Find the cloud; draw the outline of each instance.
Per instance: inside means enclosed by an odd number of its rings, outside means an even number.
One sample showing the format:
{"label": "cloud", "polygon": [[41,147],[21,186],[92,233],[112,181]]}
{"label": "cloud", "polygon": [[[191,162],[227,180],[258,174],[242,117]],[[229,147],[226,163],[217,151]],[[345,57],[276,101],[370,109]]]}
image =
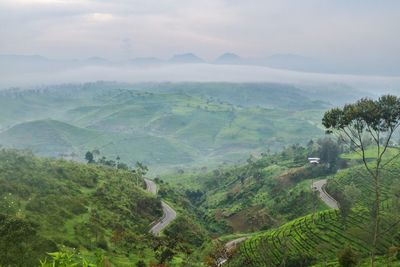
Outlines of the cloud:
{"label": "cloud", "polygon": [[96,22],[107,22],[111,21],[114,17],[112,14],[106,13],[91,13],[93,14],[89,14],[88,18],[93,21]]}
{"label": "cloud", "polygon": [[[134,57],[154,56],[166,58],[176,53],[193,52],[209,60],[227,51],[232,51],[247,57],[262,57],[277,53],[293,53],[336,62],[345,66],[356,67],[379,63],[384,67],[399,68],[400,56],[397,50],[400,45],[400,36],[398,32],[400,2],[392,0],[385,1],[359,0],[350,1],[288,0],[277,1],[265,0],[242,1],[236,0],[145,0],[1,0],[0,5],[0,39],[0,54],[39,54],[56,58],[80,58],[94,56],[102,56],[114,59],[122,59],[128,55]],[[121,40],[132,40],[129,54],[121,44]]]}

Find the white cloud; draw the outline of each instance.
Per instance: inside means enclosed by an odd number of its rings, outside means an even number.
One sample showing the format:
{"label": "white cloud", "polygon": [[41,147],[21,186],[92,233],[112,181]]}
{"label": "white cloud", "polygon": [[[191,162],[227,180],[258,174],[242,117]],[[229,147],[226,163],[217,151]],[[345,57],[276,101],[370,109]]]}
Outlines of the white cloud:
{"label": "white cloud", "polygon": [[66,1],[60,0],[15,0],[13,1],[7,0],[4,1],[7,2],[22,5],[27,5],[44,4],[48,4],[61,3]]}
{"label": "white cloud", "polygon": [[294,53],[338,62],[342,64],[364,65],[379,62],[395,66],[400,60],[400,55],[397,50],[400,44],[400,37],[398,33],[400,2],[391,0],[386,1],[358,0],[351,1],[289,0],[276,1],[268,0],[243,1],[239,0],[112,0],[0,0],[0,39],[0,54],[41,54],[52,57],[80,58],[96,55],[119,59],[127,55],[126,49],[121,44],[122,40],[131,39],[129,55],[133,57],[154,56],[166,58],[176,53],[193,52],[210,59],[226,51],[233,51],[245,56],[266,56],[277,53]]}
{"label": "white cloud", "polygon": [[2,0],[2,1],[1,5],[6,6],[35,6],[52,5],[67,4],[69,5],[74,4],[78,4],[83,2],[87,2],[87,0]]}
{"label": "white cloud", "polygon": [[88,15],[88,19],[95,22],[106,22],[110,21],[115,17],[111,14],[107,13],[93,13]]}

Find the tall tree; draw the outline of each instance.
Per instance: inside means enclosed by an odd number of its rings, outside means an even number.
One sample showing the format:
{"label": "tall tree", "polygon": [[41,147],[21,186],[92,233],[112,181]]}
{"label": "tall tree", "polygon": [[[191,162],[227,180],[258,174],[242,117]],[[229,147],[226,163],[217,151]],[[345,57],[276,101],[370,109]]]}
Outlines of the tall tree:
{"label": "tall tree", "polygon": [[339,159],[340,149],[339,145],[336,142],[329,138],[318,139],[318,143],[319,147],[318,150],[318,155],[323,163],[324,163],[328,164],[330,169],[334,169],[336,167],[338,159]]}
{"label": "tall tree", "polygon": [[[400,153],[390,158],[386,158],[383,163],[383,158],[387,151],[392,137],[399,127],[400,123],[400,98],[392,95],[384,95],[377,100],[373,100],[366,98],[362,99],[353,104],[346,105],[342,108],[334,108],[325,113],[322,122],[328,133],[334,133],[362,157],[365,168],[373,179],[374,193],[373,222],[374,220],[373,241],[371,252],[371,266],[374,266],[375,257],[380,231],[381,174],[382,170],[395,158],[400,155]],[[370,149],[374,149],[374,155],[371,162],[368,162],[366,152],[371,139],[374,142]]]}
{"label": "tall tree", "polygon": [[148,167],[142,163],[140,162],[136,162],[136,172],[141,176],[147,175],[146,174],[148,171]]}
{"label": "tall tree", "polygon": [[93,163],[94,161],[94,157],[92,152],[88,151],[85,155],[85,159],[86,159],[88,163]]}

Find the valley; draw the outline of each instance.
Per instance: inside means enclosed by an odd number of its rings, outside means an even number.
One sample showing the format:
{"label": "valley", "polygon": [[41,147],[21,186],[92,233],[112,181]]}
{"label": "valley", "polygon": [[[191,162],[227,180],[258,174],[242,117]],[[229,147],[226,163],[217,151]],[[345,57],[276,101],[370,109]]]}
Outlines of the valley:
{"label": "valley", "polygon": [[[0,265],[23,265],[29,262],[45,261],[44,265],[86,266],[84,262],[97,266],[223,266],[231,267],[252,266],[340,266],[341,253],[350,253],[360,266],[367,264],[371,248],[371,207],[375,190],[359,152],[332,137],[325,135],[321,120],[334,105],[327,101],[326,92],[318,94],[312,89],[281,84],[257,83],[236,84],[222,83],[131,84],[100,82],[31,89],[12,89],[1,92],[1,107],[0,194],[1,200],[0,246],[10,252],[0,255]],[[383,266],[383,262],[397,263],[397,246],[399,239],[398,148],[393,141],[381,161],[387,166],[382,172],[380,211],[382,232],[376,251],[376,266]],[[370,141],[364,155],[367,166],[372,165],[376,149]],[[321,164],[310,164],[309,157],[320,159]],[[17,257],[22,250],[26,251],[25,257]],[[359,92],[348,90],[349,95]]]}
{"label": "valley", "polygon": [[400,267],[400,5],[400,1],[304,1],[174,0],[0,0],[0,267]]}
{"label": "valley", "polygon": [[310,93],[289,85],[271,84],[229,84],[221,83],[155,84],[132,84],[104,83],[103,82],[79,85],[64,85],[26,90],[7,90],[1,92],[0,125],[0,144],[6,147],[28,149],[39,155],[81,160],[86,152],[97,149],[105,156],[113,159],[118,156],[126,162],[142,162],[150,166],[153,173],[160,173],[176,168],[192,167],[212,164],[233,163],[241,161],[251,153],[258,154],[265,150],[278,151],[287,144],[307,142],[311,138],[321,135],[322,131],[318,124],[318,119],[330,104],[310,98]]}

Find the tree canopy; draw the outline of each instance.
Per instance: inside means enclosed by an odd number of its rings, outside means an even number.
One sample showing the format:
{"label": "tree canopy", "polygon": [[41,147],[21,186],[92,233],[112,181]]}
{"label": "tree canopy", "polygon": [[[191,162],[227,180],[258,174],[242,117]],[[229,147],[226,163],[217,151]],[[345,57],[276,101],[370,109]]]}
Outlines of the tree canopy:
{"label": "tree canopy", "polygon": [[[386,158],[383,164],[383,158],[389,147],[393,136],[400,126],[400,98],[392,95],[385,95],[376,100],[365,98],[361,99],[355,103],[346,105],[342,108],[335,108],[326,112],[323,118],[322,122],[328,133],[334,133],[343,141],[350,145],[353,150],[360,154],[365,167],[373,179],[373,185],[375,193],[375,199],[371,214],[373,215],[374,224],[373,241],[371,253],[371,266],[374,266],[374,258],[380,234],[380,215],[381,193],[381,173],[385,166],[400,155],[399,152],[390,158]],[[366,155],[366,150],[368,146],[374,147],[374,153],[372,157]]]}

